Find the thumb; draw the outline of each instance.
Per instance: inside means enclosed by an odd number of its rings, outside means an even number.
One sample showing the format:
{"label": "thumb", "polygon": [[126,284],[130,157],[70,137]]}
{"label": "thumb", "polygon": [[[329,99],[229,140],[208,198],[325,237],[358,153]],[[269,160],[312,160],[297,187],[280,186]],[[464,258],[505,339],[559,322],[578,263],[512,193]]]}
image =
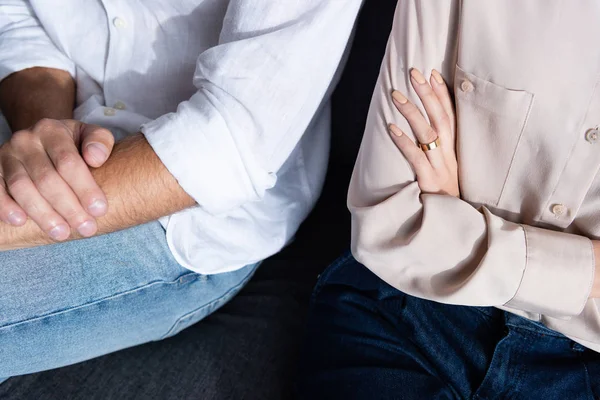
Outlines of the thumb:
{"label": "thumb", "polygon": [[86,163],[91,167],[97,168],[104,164],[112,151],[114,144],[114,135],[107,129],[94,125],[83,124],[81,128],[81,134],[80,139],[81,147],[81,153]]}

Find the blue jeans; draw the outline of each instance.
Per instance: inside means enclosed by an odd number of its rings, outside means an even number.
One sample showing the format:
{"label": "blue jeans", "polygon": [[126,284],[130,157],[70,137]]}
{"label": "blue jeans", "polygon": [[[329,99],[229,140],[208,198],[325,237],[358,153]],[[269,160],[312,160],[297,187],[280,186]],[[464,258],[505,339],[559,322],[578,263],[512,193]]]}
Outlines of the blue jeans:
{"label": "blue jeans", "polygon": [[233,297],[251,277],[258,265],[252,265],[233,272],[208,276],[197,274],[181,267],[172,256],[166,242],[165,232],[160,223],[155,222],[122,231],[93,238],[41,247],[0,253],[0,372],[0,377],[8,377],[55,368],[75,363],[132,346],[169,337],[207,316]]}
{"label": "blue jeans", "polygon": [[323,273],[314,291],[298,388],[300,398],[311,399],[529,399],[598,399],[600,395],[600,355],[539,324],[494,308],[446,305],[409,296],[389,286],[347,254]]}

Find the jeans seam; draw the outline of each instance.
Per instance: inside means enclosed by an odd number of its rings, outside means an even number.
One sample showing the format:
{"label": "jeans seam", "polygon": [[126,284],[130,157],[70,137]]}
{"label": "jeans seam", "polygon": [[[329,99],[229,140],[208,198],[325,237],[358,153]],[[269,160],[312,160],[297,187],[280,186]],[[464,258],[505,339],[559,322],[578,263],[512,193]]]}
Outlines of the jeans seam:
{"label": "jeans seam", "polygon": [[215,305],[219,303],[231,293],[234,292],[234,296],[238,288],[242,287],[251,279],[254,274],[256,270],[260,265],[260,262],[256,264],[255,263],[254,267],[236,286],[232,287],[225,293],[216,299],[197,308],[179,317],[165,334],[161,336],[160,340],[166,338],[178,327],[179,323],[191,315],[193,315],[207,308]]}
{"label": "jeans seam", "polygon": [[114,294],[81,304],[54,311],[44,314],[19,321],[0,326],[0,330],[16,327],[16,326],[56,316],[80,309],[81,309],[107,301],[112,300],[131,294],[138,292],[144,289],[158,285],[171,285],[176,284],[183,277],[195,274],[194,272],[190,272],[178,276],[177,278],[171,281],[159,280],[155,280],[125,291]]}
{"label": "jeans seam", "polygon": [[559,339],[570,340],[569,338],[557,332],[556,333],[550,332],[542,331],[538,328],[539,329],[530,328],[525,326],[513,324],[514,323],[506,323],[506,326],[510,326],[518,330],[523,330],[527,331],[532,334],[539,336],[549,336],[554,337]]}

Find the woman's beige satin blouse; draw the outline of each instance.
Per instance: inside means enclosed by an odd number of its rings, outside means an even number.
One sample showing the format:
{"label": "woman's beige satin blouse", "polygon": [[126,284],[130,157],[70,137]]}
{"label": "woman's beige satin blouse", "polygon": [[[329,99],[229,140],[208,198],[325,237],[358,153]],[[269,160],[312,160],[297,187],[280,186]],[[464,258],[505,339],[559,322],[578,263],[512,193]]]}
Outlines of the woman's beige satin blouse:
{"label": "woman's beige satin blouse", "polygon": [[[352,249],[355,257],[384,280],[408,294],[440,302],[476,306],[495,306],[540,322],[595,350],[600,352],[600,316],[597,300],[588,300],[594,274],[594,258],[591,239],[600,238],[600,57],[600,1],[590,0],[571,2],[556,0],[434,0],[401,0],[371,105],[366,130],[349,191],[349,205],[353,219]],[[461,198],[421,193],[413,171],[389,137],[386,124],[393,121],[411,136],[410,128],[391,102],[391,89],[399,90],[421,106],[410,84],[408,70],[414,66],[427,74],[436,67],[454,90],[458,122],[457,145]]]}

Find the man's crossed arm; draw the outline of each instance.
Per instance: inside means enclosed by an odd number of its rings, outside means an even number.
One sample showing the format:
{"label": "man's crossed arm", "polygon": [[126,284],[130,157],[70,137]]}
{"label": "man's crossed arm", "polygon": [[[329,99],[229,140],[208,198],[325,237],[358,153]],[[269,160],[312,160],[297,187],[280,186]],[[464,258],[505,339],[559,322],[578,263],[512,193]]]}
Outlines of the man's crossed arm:
{"label": "man's crossed arm", "polygon": [[[0,250],[30,247],[97,234],[107,233],[148,222],[192,206],[196,203],[181,187],[160,160],[142,134],[137,134],[113,146],[112,136],[108,130],[63,118],[71,118],[73,110],[74,84],[70,76],[64,71],[41,68],[34,68],[16,73],[0,83],[0,105],[15,133],[11,139],[0,148],[0,171],[2,175],[0,193],[0,219],[7,223],[0,225]],[[105,150],[98,153],[98,145]]]}
{"label": "man's crossed arm", "polygon": [[[167,170],[143,136],[139,134],[116,144],[112,153],[104,165],[92,170],[92,175],[107,197],[109,206],[105,215],[96,219],[97,223],[97,234],[108,233],[155,220],[165,215],[169,215],[194,205],[194,200],[185,193],[176,180]],[[30,218],[23,226],[13,226],[6,224],[0,224],[0,250],[31,247],[52,243],[54,241]],[[73,230],[68,239],[74,239],[82,237]]]}

